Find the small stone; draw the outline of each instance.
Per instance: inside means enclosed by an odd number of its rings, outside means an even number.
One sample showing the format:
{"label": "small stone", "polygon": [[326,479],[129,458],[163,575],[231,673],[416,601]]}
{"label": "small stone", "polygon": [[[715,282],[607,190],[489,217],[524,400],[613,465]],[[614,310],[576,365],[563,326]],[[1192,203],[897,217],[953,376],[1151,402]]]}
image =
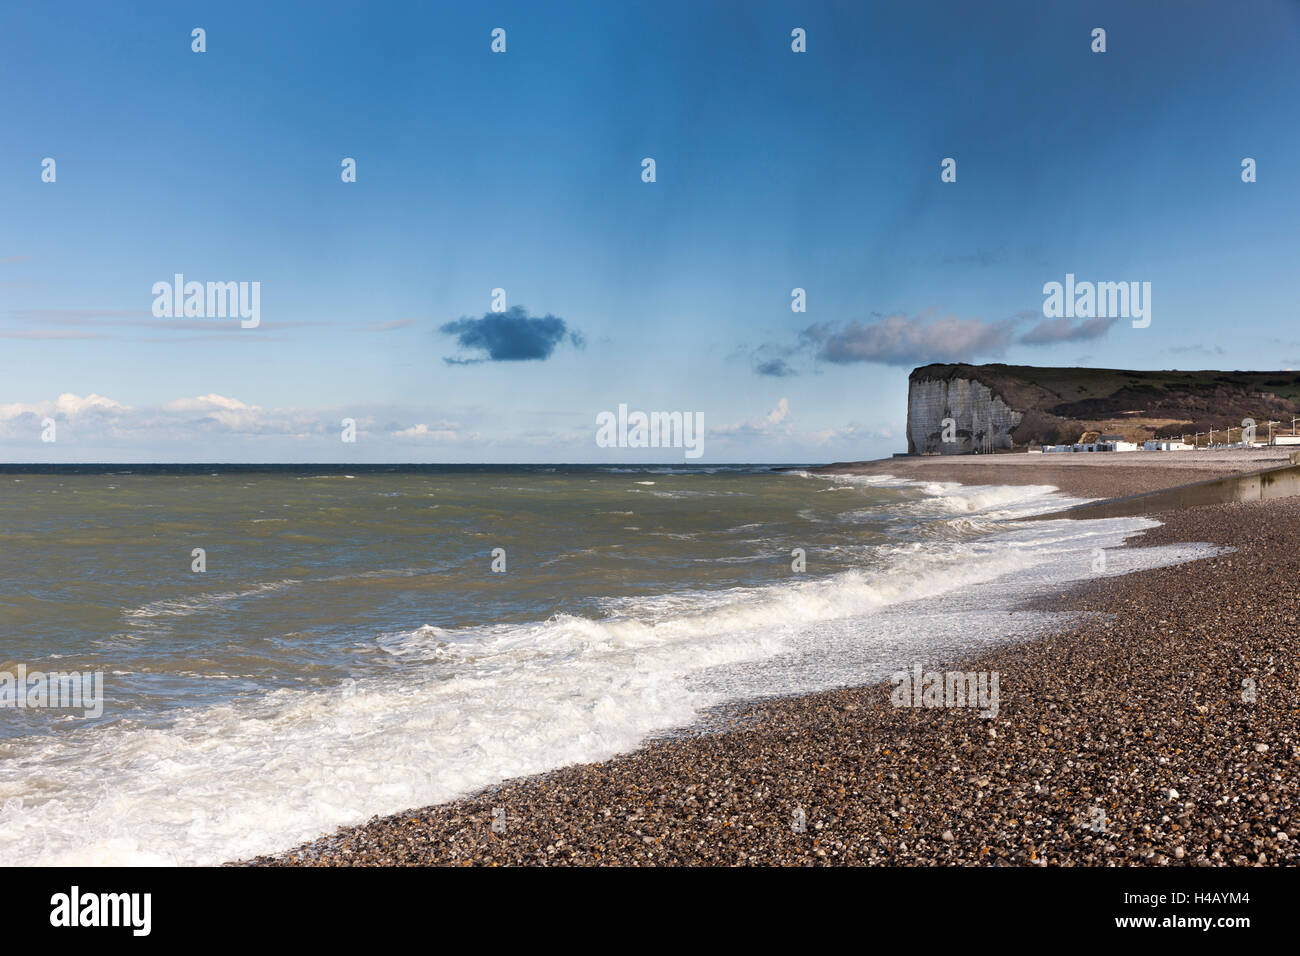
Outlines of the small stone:
{"label": "small stone", "polygon": [[941,836],[942,841],[950,843],[953,842],[955,838],[951,830],[944,830]]}
{"label": "small stone", "polygon": [[1269,751],[1269,745],[1265,743],[1259,743],[1255,745],[1255,751],[1259,753],[1263,753]]}
{"label": "small stone", "polygon": [[1174,849],[1173,854],[1176,859],[1183,859],[1185,855],[1185,850],[1183,846],[1179,846]]}

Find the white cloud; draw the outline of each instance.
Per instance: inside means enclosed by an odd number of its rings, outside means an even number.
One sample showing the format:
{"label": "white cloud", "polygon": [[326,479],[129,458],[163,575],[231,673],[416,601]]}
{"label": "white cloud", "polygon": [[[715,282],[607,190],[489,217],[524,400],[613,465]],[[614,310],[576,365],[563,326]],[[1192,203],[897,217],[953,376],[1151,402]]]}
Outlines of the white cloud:
{"label": "white cloud", "polygon": [[52,417],[61,427],[58,440],[124,440],[159,441],[190,440],[215,433],[247,437],[272,436],[299,438],[324,434],[334,425],[329,416],[315,410],[269,410],[214,393],[200,396],[179,398],[151,408],[136,408],[98,394],[83,396],[65,392],[54,401],[0,404],[0,438],[28,439],[39,428],[41,420]]}
{"label": "white cloud", "polygon": [[206,431],[219,430],[245,434],[269,433],[282,435],[295,433],[302,424],[301,413],[287,412],[269,412],[259,406],[214,393],[200,396],[181,398],[165,403],[161,408],[162,412],[174,422],[188,421],[194,426]]}
{"label": "white cloud", "polygon": [[894,429],[887,426],[876,428],[869,428],[855,424],[851,424],[841,428],[823,429],[806,433],[803,437],[818,445],[826,445],[845,442],[859,442],[889,440],[895,437]]}
{"label": "white cloud", "polygon": [[707,429],[707,433],[716,437],[755,437],[777,435],[790,435],[792,431],[791,425],[785,422],[789,415],[789,398],[781,397],[776,406],[761,419],[718,426]]}
{"label": "white cloud", "polygon": [[784,397],[779,399],[776,407],[765,417],[770,425],[778,425],[788,416],[789,408],[789,403],[788,398]]}
{"label": "white cloud", "polygon": [[161,407],[170,411],[199,411],[222,410],[260,411],[259,406],[249,405],[237,399],[225,397],[214,393],[210,394],[191,398],[181,398],[166,403]]}
{"label": "white cloud", "polygon": [[440,421],[432,426],[422,423],[403,429],[391,432],[392,437],[399,439],[406,439],[440,441],[480,440],[481,436],[477,433],[464,433],[460,431],[460,425],[454,422]]}
{"label": "white cloud", "polygon": [[272,442],[282,445],[340,442],[344,419],[355,420],[357,437],[360,442],[442,444],[483,441],[480,432],[466,429],[457,421],[431,419],[405,428],[399,423],[412,420],[418,412],[392,407],[266,408],[235,397],[212,392],[180,397],[153,406],[136,408],[94,393],[83,397],[68,392],[53,400],[0,404],[0,439],[24,444],[39,440],[42,419],[53,418],[59,426],[58,442],[74,445],[106,444],[125,449],[194,444],[210,447],[222,440]]}
{"label": "white cloud", "polygon": [[92,412],[113,414],[128,411],[128,407],[116,401],[93,393],[82,398],[73,393],[62,393],[56,400],[32,403],[18,403],[0,404],[0,422],[7,421],[26,415],[70,419]]}

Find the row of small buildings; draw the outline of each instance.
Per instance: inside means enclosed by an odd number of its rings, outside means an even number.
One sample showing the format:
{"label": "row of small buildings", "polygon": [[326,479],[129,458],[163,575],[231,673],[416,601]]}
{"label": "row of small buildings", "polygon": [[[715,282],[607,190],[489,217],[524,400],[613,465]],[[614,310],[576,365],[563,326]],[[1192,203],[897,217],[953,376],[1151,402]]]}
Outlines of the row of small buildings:
{"label": "row of small buildings", "polygon": [[[1175,451],[1194,450],[1199,447],[1180,440],[1145,440],[1140,447],[1138,443],[1126,440],[1123,435],[1109,434],[1102,434],[1093,442],[1051,445],[1042,445],[1043,453],[1072,453],[1154,451]],[[1205,447],[1224,448],[1258,448],[1270,445],[1300,445],[1300,436],[1294,435],[1290,436],[1278,435],[1272,438],[1271,442],[1250,442],[1220,443]]]}

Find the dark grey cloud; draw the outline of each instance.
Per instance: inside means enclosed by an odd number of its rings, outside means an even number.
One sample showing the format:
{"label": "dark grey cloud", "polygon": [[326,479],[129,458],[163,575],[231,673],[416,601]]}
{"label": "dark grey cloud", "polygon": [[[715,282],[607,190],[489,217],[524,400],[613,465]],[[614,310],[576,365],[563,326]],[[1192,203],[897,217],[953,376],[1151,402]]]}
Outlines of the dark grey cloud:
{"label": "dark grey cloud", "polygon": [[1076,323],[1067,318],[1044,319],[1018,339],[1023,345],[1047,345],[1065,342],[1082,341],[1094,339],[1104,336],[1118,320],[1114,318],[1100,317]]}
{"label": "dark grey cloud", "polygon": [[939,362],[969,361],[981,356],[996,356],[1002,354],[1011,342],[1014,320],[1008,319],[989,323],[979,318],[962,319],[951,316],[936,318],[916,316],[891,315],[872,322],[853,321],[843,325],[816,324],[800,332],[801,341],[816,348],[816,358],[835,364],[866,362],[904,366]]}
{"label": "dark grey cloud", "polygon": [[789,377],[798,373],[783,358],[774,358],[756,363],[754,370],[759,375],[775,377]]}
{"label": "dark grey cloud", "polygon": [[550,357],[558,345],[567,338],[576,348],[583,348],[586,342],[580,332],[570,329],[562,318],[548,314],[543,317],[529,316],[524,308],[517,306],[505,312],[484,314],[481,318],[467,317],[441,325],[439,332],[456,336],[457,344],[464,350],[485,352],[485,356],[466,358],[445,357],[447,364],[472,364],[488,361],[511,361],[544,360]]}

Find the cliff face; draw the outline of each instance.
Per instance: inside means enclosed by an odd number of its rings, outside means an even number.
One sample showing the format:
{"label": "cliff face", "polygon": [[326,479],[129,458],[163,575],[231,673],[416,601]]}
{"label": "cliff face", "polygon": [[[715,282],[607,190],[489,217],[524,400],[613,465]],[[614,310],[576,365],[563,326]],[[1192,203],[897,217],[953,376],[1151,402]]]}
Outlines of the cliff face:
{"label": "cliff face", "polygon": [[[907,433],[909,454],[963,454],[1011,448],[1011,432],[1020,425],[1023,415],[1009,406],[986,385],[968,378],[951,377],[941,379],[927,378],[913,379],[909,384]],[[944,419],[952,419],[953,426],[946,429]]]}
{"label": "cliff face", "polygon": [[[908,450],[914,454],[961,454],[1038,443],[1074,442],[1087,432],[1115,433],[1137,443],[1150,439],[1171,438],[1240,429],[1244,421],[1256,421],[1258,438],[1267,438],[1269,422],[1284,430],[1300,413],[1300,374],[1292,371],[1141,370],[953,364],[933,364],[915,369],[909,377]],[[955,441],[944,442],[943,418],[955,420]]]}

